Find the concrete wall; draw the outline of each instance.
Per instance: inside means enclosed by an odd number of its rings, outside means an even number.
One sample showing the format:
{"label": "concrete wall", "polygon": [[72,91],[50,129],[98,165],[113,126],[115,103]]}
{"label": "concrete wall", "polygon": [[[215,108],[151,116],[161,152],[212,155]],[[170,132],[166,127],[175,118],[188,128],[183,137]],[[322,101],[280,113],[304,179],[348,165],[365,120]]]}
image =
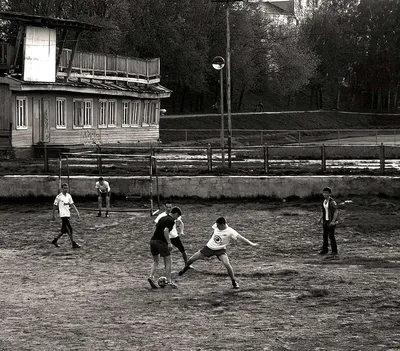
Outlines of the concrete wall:
{"label": "concrete wall", "polygon": [[[291,196],[297,196],[302,198],[319,194],[324,186],[331,186],[334,196],[365,195],[385,194],[389,196],[400,196],[400,177],[372,176],[264,176],[257,177],[239,176],[230,176],[218,177],[209,176],[205,177],[159,177],[160,196],[165,197],[197,197],[205,199],[220,198],[245,198],[268,197],[285,198]],[[53,197],[58,193],[59,185],[59,177],[49,176],[10,176],[1,176],[0,198],[14,198],[30,196],[38,196]],[[149,182],[148,177],[108,177],[113,194],[120,195],[140,195],[145,196],[149,194]],[[96,192],[94,187],[97,176],[75,176],[70,178],[71,194],[75,196],[95,196]],[[155,182],[152,190],[155,194]],[[63,178],[63,183],[67,178]]]}

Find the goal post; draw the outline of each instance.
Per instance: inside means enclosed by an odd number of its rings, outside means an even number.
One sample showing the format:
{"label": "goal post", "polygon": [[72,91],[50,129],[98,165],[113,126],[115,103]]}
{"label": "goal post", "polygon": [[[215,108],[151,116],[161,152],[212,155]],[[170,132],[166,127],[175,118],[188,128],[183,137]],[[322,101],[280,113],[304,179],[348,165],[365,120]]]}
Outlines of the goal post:
{"label": "goal post", "polygon": [[[95,167],[99,167],[99,159],[101,164],[103,160],[110,160],[115,163],[119,163],[126,166],[128,161],[133,161],[147,168],[148,172],[145,176],[145,184],[147,184],[147,191],[144,193],[130,194],[128,190],[124,193],[119,192],[117,196],[124,196],[125,200],[141,200],[148,201],[146,207],[135,207],[131,208],[123,207],[111,207],[108,212],[150,212],[150,216],[157,214],[160,210],[160,202],[159,183],[157,163],[157,157],[151,154],[134,154],[97,153],[88,151],[89,152],[76,152],[60,153],[58,165],[59,170],[58,175],[58,185],[60,190],[62,183],[67,183],[71,192],[71,173],[73,168],[84,169],[89,169]],[[103,176],[106,180],[111,179],[112,175],[108,178],[103,172],[98,172],[98,177]],[[90,211],[97,211],[97,208],[92,208],[80,207],[81,210]],[[127,172],[133,172],[128,167]],[[129,189],[129,186],[125,186],[124,189]],[[111,182],[112,190],[113,186]]]}

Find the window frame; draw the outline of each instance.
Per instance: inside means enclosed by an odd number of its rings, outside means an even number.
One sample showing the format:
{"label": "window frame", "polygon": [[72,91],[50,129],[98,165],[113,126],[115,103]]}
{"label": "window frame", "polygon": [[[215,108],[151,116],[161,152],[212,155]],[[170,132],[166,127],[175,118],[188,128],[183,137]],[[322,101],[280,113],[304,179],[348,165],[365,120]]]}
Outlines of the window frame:
{"label": "window frame", "polygon": [[[132,108],[131,109],[131,126],[134,127],[138,127],[140,126],[141,116],[141,101],[139,100],[133,100],[131,104]],[[135,113],[136,111],[136,115]]]}
{"label": "window frame", "polygon": [[[99,107],[98,124],[98,128],[107,128],[108,126],[108,100],[106,99],[99,99]],[[104,103],[104,108],[102,108],[102,107]],[[104,112],[103,114],[102,116],[102,112]],[[105,123],[100,123],[103,122]]]}
{"label": "window frame", "polygon": [[[131,115],[130,113],[131,109],[130,104],[130,100],[122,100],[122,108],[121,112],[122,112],[121,118],[122,116],[121,126],[125,128],[126,127],[130,127],[131,125]],[[128,123],[125,123],[126,122]]]}
{"label": "window frame", "polygon": [[[108,122],[107,126],[110,127],[115,128],[117,124],[116,118],[117,114],[117,101],[114,99],[110,99],[112,100],[108,100]],[[113,114],[111,117],[111,107],[114,106],[113,113]],[[112,116],[113,118],[113,123],[110,122],[112,122],[111,118]]]}
{"label": "window frame", "polygon": [[[67,113],[66,109],[67,107],[66,98],[56,97],[56,129],[67,129]],[[59,107],[59,103],[63,103],[61,105],[63,108],[62,118],[63,124],[59,123],[61,121],[59,111],[60,113]]]}
{"label": "window frame", "polygon": [[[15,123],[17,131],[18,130],[24,130],[28,129],[28,127],[27,104],[28,98],[25,96],[17,96],[16,98],[15,109],[16,107],[15,114],[15,119],[16,123]],[[20,102],[23,102],[23,115],[21,118],[20,113]],[[20,122],[24,123],[20,125]]]}
{"label": "window frame", "polygon": [[[83,128],[90,129],[88,128],[93,128],[93,100],[91,99],[83,99]],[[88,108],[88,104],[89,104],[90,110],[89,115],[87,115]]]}

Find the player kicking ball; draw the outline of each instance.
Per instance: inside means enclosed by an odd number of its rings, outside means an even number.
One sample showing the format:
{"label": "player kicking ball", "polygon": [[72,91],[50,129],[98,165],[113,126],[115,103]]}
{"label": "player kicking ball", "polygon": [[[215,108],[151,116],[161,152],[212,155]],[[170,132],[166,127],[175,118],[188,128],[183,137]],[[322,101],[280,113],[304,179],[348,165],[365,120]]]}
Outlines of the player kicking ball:
{"label": "player kicking ball", "polygon": [[179,272],[179,276],[181,276],[189,269],[191,264],[200,259],[206,259],[215,256],[224,264],[231,279],[233,288],[238,289],[239,285],[236,281],[233,269],[230,263],[226,250],[227,245],[229,244],[231,239],[235,240],[239,239],[247,243],[252,246],[258,246],[258,243],[254,243],[247,239],[232,228],[228,226],[224,217],[220,217],[212,227],[214,230],[212,236],[205,247],[195,253],[188,261],[184,268]]}

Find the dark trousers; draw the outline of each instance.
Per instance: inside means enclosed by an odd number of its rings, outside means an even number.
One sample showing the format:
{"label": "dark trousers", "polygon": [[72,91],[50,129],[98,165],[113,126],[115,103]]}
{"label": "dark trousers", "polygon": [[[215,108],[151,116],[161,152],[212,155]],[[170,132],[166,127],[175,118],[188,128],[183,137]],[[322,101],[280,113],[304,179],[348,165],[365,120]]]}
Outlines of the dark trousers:
{"label": "dark trousers", "polygon": [[68,229],[71,235],[73,231],[69,220],[69,217],[63,217],[61,218],[62,222],[61,233],[63,234],[68,233]]}
{"label": "dark trousers", "polygon": [[322,251],[327,252],[328,252],[328,238],[329,240],[331,245],[331,249],[333,253],[337,253],[337,246],[335,236],[335,231],[336,225],[330,226],[328,226],[329,221],[324,221],[323,224],[323,242]]}

